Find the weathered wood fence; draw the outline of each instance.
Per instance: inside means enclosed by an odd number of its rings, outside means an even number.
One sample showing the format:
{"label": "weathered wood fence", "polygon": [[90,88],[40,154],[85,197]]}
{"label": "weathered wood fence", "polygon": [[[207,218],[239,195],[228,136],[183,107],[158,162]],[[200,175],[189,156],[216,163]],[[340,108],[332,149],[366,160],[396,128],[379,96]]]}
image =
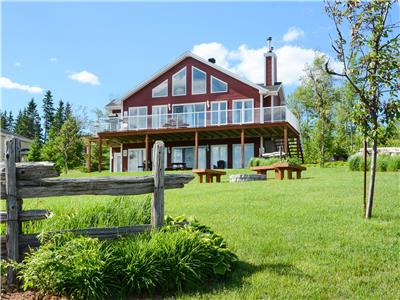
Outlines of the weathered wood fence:
{"label": "weathered wood fence", "polygon": [[[72,195],[133,195],[153,193],[151,212],[151,224],[146,224],[107,228],[90,228],[56,231],[51,233],[72,232],[81,235],[86,235],[102,239],[112,239],[127,235],[134,234],[162,226],[164,218],[164,189],[181,188],[193,179],[193,174],[164,174],[164,143],[160,141],[155,142],[153,149],[153,175],[136,177],[128,176],[93,177],[79,178],[51,178],[59,175],[52,162],[19,163],[20,151],[20,142],[16,138],[6,142],[6,161],[0,168],[1,199],[6,199],[7,205],[7,211],[0,212],[0,223],[6,223],[6,236],[1,236],[1,256],[6,257],[15,261],[19,261],[21,256],[31,247],[38,247],[40,243],[36,234],[23,234],[21,224],[25,221],[39,220],[47,218],[51,213],[47,210],[22,210],[23,198],[33,198]],[[7,275],[8,284],[16,284],[16,273],[10,268]]]}

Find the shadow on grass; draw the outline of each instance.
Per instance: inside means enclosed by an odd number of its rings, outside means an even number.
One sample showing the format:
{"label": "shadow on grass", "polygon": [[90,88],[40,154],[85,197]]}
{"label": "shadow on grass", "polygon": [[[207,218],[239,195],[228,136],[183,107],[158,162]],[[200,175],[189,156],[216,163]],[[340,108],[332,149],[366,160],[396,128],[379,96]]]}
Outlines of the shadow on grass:
{"label": "shadow on grass", "polygon": [[268,272],[273,273],[280,276],[286,276],[312,280],[312,276],[308,275],[298,268],[291,264],[278,263],[274,264],[264,264],[256,265],[243,261],[239,261],[236,266],[232,273],[222,280],[211,282],[209,282],[206,286],[200,287],[194,291],[188,291],[180,295],[201,295],[217,293],[224,290],[228,291],[232,291],[242,289],[245,283],[246,279],[257,273],[262,272]]}

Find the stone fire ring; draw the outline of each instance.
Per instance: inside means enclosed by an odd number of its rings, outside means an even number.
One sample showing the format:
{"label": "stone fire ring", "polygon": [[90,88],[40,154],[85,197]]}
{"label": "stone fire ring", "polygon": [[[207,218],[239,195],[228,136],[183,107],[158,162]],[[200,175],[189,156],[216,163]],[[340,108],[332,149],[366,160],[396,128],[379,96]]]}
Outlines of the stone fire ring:
{"label": "stone fire ring", "polygon": [[255,181],[266,180],[266,176],[261,174],[234,174],[229,176],[229,182],[238,182]]}

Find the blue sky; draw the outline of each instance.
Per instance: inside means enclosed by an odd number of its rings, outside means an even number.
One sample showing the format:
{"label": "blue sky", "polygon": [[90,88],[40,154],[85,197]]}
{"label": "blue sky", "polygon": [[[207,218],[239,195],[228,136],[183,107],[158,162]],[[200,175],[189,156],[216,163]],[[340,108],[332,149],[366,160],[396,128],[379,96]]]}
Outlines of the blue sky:
{"label": "blue sky", "polygon": [[12,2],[2,2],[2,82],[1,99],[2,109],[11,110],[16,114],[33,97],[41,105],[44,90],[51,89],[56,100],[70,101],[75,109],[85,105],[90,110],[96,107],[102,108],[112,98],[121,96],[187,50],[193,50],[201,56],[215,56],[218,63],[251,80],[259,81],[263,71],[260,60],[265,49],[267,36],[272,36],[274,46],[278,54],[278,80],[283,81],[288,93],[294,89],[304,63],[310,60],[315,50],[332,55],[329,34],[333,34],[332,24],[323,12],[323,2],[262,2],[240,3],[213,2],[197,3],[168,3],[102,2],[98,3]]}

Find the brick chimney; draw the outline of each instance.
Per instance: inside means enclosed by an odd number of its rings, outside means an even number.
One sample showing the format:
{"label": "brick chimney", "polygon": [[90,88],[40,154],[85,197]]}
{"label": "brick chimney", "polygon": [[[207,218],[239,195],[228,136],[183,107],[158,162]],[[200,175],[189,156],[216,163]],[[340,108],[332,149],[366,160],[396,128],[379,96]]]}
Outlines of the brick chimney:
{"label": "brick chimney", "polygon": [[268,46],[268,52],[264,54],[265,60],[265,75],[264,84],[267,85],[274,85],[277,80],[277,57],[275,53],[273,52],[273,48],[271,45],[272,41],[272,37],[267,38]]}

